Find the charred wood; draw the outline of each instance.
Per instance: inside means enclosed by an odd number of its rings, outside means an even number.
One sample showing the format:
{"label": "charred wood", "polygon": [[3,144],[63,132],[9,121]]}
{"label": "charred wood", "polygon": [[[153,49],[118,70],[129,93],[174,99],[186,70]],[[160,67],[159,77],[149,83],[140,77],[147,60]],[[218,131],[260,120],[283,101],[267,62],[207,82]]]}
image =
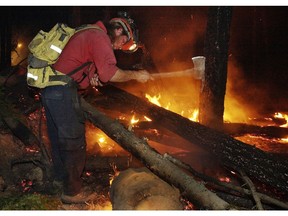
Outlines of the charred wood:
{"label": "charred wood", "polygon": [[228,51],[229,47],[230,31],[230,27],[232,15],[232,7],[228,6],[220,6],[216,7],[212,6],[214,7],[209,7],[207,25],[206,30],[205,41],[204,56],[206,57],[205,72],[205,77],[204,81],[200,95],[199,114],[199,119],[202,124],[209,127],[214,128],[221,128],[223,125],[224,103],[225,94],[226,90],[227,74]]}
{"label": "charred wood", "polygon": [[[223,192],[217,192],[217,195],[228,202],[234,205],[236,205],[242,207],[244,209],[249,209],[256,210],[255,207],[255,203],[250,199],[248,197],[238,196],[231,194]],[[269,205],[267,205],[263,204],[264,209],[267,210],[278,210],[277,207]]]}
{"label": "charred wood", "polygon": [[108,97],[112,98],[115,103],[117,101],[121,104],[125,104],[126,108],[129,107],[138,113],[147,116],[160,125],[170,130],[194,144],[205,149],[217,157],[222,164],[235,170],[240,169],[246,172],[249,177],[252,177],[264,183],[276,188],[286,194],[288,194],[288,164],[286,160],[280,159],[253,146],[243,143],[224,133],[215,130],[192,121],[177,114],[143,100],[129,93],[114,86],[108,85],[98,89],[100,92]]}
{"label": "charred wood", "polygon": [[[288,128],[276,126],[262,126],[254,125],[251,123],[236,123],[230,122],[228,123],[223,123],[223,127],[221,131],[228,134],[232,136],[239,136],[247,134],[257,134],[265,136],[271,138],[285,138],[288,134]],[[105,97],[104,95],[96,96],[98,97],[91,99],[89,97],[88,101],[93,104],[99,109],[103,109],[103,112],[107,113],[110,111],[112,112],[108,114],[117,114],[117,112],[122,113],[127,113],[128,109],[133,110],[135,106],[132,103],[123,105],[120,99],[109,97]],[[153,122],[142,122],[138,123],[139,127],[144,129],[147,128],[159,127],[159,123],[151,121]],[[279,125],[287,123],[286,121],[282,121]],[[134,112],[137,112],[137,108]],[[113,106],[110,105],[113,104]],[[136,98],[139,99],[141,98]]]}
{"label": "charred wood", "polygon": [[[229,183],[220,181],[219,180],[207,175],[200,173],[194,169],[188,164],[186,164],[168,154],[164,154],[165,157],[179,167],[180,167],[188,171],[194,176],[204,181],[212,188],[218,192],[216,193],[223,192],[220,194],[224,194],[220,197],[223,197],[225,192],[225,194],[231,194],[227,197],[231,197],[228,199],[223,199],[230,203],[232,203],[235,205],[248,208],[253,207],[248,205],[243,205],[241,200],[240,197],[244,197],[251,196],[252,193],[251,190]],[[266,209],[273,208],[268,206],[279,207],[282,209],[288,209],[288,204],[280,201],[281,200],[276,199],[265,194],[260,193],[258,192],[253,193],[262,200],[261,201],[264,203]],[[233,196],[236,197],[233,202],[230,202],[230,200]],[[245,202],[252,203],[252,200],[248,201],[248,199],[247,198]],[[239,203],[237,203],[237,200],[239,200]],[[266,202],[267,205],[265,205]]]}
{"label": "charred wood", "polygon": [[104,115],[84,100],[82,100],[82,106],[87,115],[87,117],[95,126],[99,128],[122,147],[131,153],[156,175],[178,188],[182,192],[187,192],[187,197],[192,203],[205,209],[216,209],[221,210],[234,209],[231,205],[218,197],[217,195],[207,189],[202,182],[198,182],[189,175],[165,158],[154,149],[149,146],[145,140],[139,138],[125,128],[118,122]]}
{"label": "charred wood", "polygon": [[132,167],[136,168],[141,167],[143,167],[143,165],[140,161],[135,158],[131,156],[127,157],[122,156],[120,157],[115,157],[95,156],[88,156],[86,162],[85,168],[86,170],[90,170],[102,172],[107,171],[114,171],[115,167],[117,171],[119,171],[124,170]]}
{"label": "charred wood", "polygon": [[245,174],[247,173],[245,173],[240,170],[240,173],[243,179],[246,183],[250,189],[252,195],[257,207],[257,209],[262,210],[263,210],[263,207],[260,198],[259,200],[259,196],[257,194],[256,189],[253,183],[250,178]]}
{"label": "charred wood", "polygon": [[223,132],[224,132],[231,135],[235,135],[254,134],[259,134],[264,135],[268,137],[277,138],[283,138],[287,136],[288,134],[288,128],[279,127],[273,126],[262,126],[252,125],[241,123],[224,123]]}

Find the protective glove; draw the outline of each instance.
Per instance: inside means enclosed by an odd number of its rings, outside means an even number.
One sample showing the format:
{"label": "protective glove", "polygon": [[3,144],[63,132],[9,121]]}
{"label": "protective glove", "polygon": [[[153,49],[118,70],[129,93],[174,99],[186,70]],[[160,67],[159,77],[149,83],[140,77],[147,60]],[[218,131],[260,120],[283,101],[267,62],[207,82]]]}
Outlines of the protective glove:
{"label": "protective glove", "polygon": [[139,71],[134,71],[134,75],[136,80],[139,82],[144,83],[148,81],[149,80],[154,80],[154,79],[150,74],[148,71],[144,70],[137,70]]}

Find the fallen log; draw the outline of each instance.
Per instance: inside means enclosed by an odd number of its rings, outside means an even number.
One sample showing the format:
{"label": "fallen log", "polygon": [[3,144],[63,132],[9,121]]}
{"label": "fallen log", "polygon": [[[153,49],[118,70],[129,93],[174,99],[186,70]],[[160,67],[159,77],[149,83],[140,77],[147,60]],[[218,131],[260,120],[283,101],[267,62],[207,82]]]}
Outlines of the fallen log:
{"label": "fallen log", "polygon": [[230,136],[219,131],[217,131],[190,120],[170,111],[150,103],[114,86],[108,85],[98,89],[103,94],[122,104],[125,104],[126,108],[129,107],[137,113],[147,116],[158,124],[170,130],[194,144],[205,149],[217,157],[222,164],[235,170],[242,170],[249,176],[273,187],[286,194],[288,194],[288,161],[280,159],[253,146],[249,145],[237,140]]}
{"label": "fallen log", "polygon": [[115,171],[112,169],[116,168],[116,170],[124,170],[132,167],[135,168],[143,167],[143,164],[139,161],[135,159],[134,160],[131,156],[127,157],[123,156],[119,157],[120,156],[114,157],[96,156],[90,155],[92,156],[87,156],[85,168],[87,170],[91,170],[99,172]]}
{"label": "fallen log", "polygon": [[[11,161],[11,168],[18,164],[23,164],[28,163],[35,164],[45,171],[45,178],[50,179],[52,176],[52,169],[50,157],[44,144],[40,138],[40,141],[30,128],[22,121],[16,117],[17,115],[9,109],[9,105],[4,102],[2,105],[0,112],[0,121],[3,121],[6,127],[10,130],[12,134],[16,137],[23,143],[25,147],[30,148],[35,148],[40,149],[41,156],[39,159],[38,155],[30,155],[28,150],[26,153],[22,158]],[[39,124],[39,137],[42,137],[41,124],[41,118]]]}
{"label": "fallen log", "polygon": [[[30,129],[20,121],[18,119],[11,117],[6,117],[2,116],[1,120],[2,119],[5,124],[18,139],[22,141],[22,143],[26,146],[37,146],[39,141],[38,140],[36,136],[32,133]],[[1,117],[1,114],[0,116]]]}
{"label": "fallen log", "polygon": [[272,126],[262,126],[252,125],[241,123],[224,123],[223,132],[227,133],[231,135],[238,135],[251,134],[259,134],[267,136],[265,137],[278,138],[283,138],[287,137],[288,133],[288,128]]}
{"label": "fallen log", "polygon": [[[217,195],[219,195],[219,191],[237,192],[238,194],[251,196],[252,191],[230,183],[219,181],[219,180],[212,177],[198,172],[193,168],[189,165],[184,163],[168,154],[164,154],[164,156],[179,167],[180,167],[190,172],[193,176],[198,177],[198,178],[203,180],[215,190],[219,185],[220,189],[217,190]],[[288,202],[287,204],[278,200],[261,193],[257,193],[257,196],[265,203],[274,205],[284,209],[288,209]],[[235,205],[245,207],[247,208],[247,205],[241,205],[241,201],[239,202],[234,202]],[[264,209],[268,209],[270,208],[267,204]],[[254,202],[250,199],[249,199],[248,203],[252,203]],[[230,203],[234,203],[229,201],[225,198],[222,199],[226,200]],[[224,193],[222,193],[221,198],[223,197]]]}
{"label": "fallen log", "polygon": [[[258,125],[260,123],[252,124],[255,122],[252,120],[247,123],[235,123],[231,122],[227,123],[223,123],[223,127],[221,132],[228,134],[232,136],[239,136],[247,134],[260,134],[266,137],[273,138],[286,138],[288,135],[288,128],[280,127],[280,125],[287,123],[285,120],[278,120],[282,124],[278,123],[279,126],[262,126]],[[117,112],[122,113],[128,112],[130,107],[132,109],[136,107],[131,101],[123,106],[123,102],[121,98],[113,97],[109,96],[109,93],[105,98],[106,90],[101,88],[99,91],[103,92],[103,95],[97,95],[95,99],[95,97],[86,98],[89,102],[95,104],[96,107],[103,110],[106,113],[110,111],[109,116],[111,113],[117,116]],[[159,125],[158,122],[141,122],[141,128],[146,127],[152,127],[155,125]],[[263,125],[271,123],[270,121],[261,122]],[[136,99],[141,100],[139,97]],[[143,123],[146,124],[148,125],[143,125]],[[137,108],[135,111],[137,112]],[[113,104],[113,106],[110,105]]]}
{"label": "fallen log", "polygon": [[84,100],[81,100],[82,106],[87,115],[87,119],[91,121],[95,126],[99,128],[122,147],[131,153],[155,174],[165,181],[178,188],[181,192],[185,192],[187,195],[187,199],[195,205],[201,208],[206,209],[222,210],[235,209],[235,208],[225,201],[221,199],[214,193],[208,190],[203,183],[195,180],[189,175],[175,165],[148,145],[146,141],[135,136],[134,133],[124,128],[119,122],[104,115]]}
{"label": "fallen log", "polygon": [[166,182],[154,175],[150,170],[145,167],[141,167],[136,169],[130,168],[124,171],[122,171],[113,179],[111,187],[109,192],[113,210],[184,210],[184,203],[181,202],[181,196],[178,189],[170,185]]}

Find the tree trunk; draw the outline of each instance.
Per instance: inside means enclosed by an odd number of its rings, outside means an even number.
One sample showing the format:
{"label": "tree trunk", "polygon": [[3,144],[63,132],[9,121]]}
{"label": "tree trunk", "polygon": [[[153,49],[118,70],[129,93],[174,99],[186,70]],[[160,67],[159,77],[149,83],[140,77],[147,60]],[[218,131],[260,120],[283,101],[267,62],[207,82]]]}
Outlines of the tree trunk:
{"label": "tree trunk", "polygon": [[232,14],[232,7],[210,7],[208,17],[208,21],[206,31],[205,45],[204,56],[206,57],[205,72],[205,78],[202,92],[200,94],[199,116],[199,120],[201,124],[208,126],[212,128],[218,128],[222,127],[223,123],[224,105],[224,99],[226,90],[227,72],[228,48],[229,36],[229,32]]}
{"label": "tree trunk", "polygon": [[1,12],[0,17],[0,27],[1,25],[0,32],[0,38],[1,42],[0,47],[1,52],[0,57],[0,67],[1,69],[6,68],[10,68],[11,66],[11,51],[12,31],[10,23],[11,21],[11,14],[12,10],[11,12],[8,6],[6,12]]}
{"label": "tree trunk", "polygon": [[110,98],[113,98],[114,103],[118,101],[123,106],[125,103],[125,108],[129,113],[132,109],[137,113],[142,114],[150,118],[156,124],[170,130],[194,144],[205,149],[219,159],[220,163],[235,170],[242,170],[248,174],[249,176],[278,189],[284,193],[288,193],[288,162],[280,159],[253,146],[249,145],[237,140],[232,137],[192,121],[168,110],[157,106],[141,99],[124,91],[112,86],[106,86],[98,89],[99,91]]}
{"label": "tree trunk", "polygon": [[215,194],[208,190],[203,183],[195,181],[192,177],[180,169],[174,164],[148,145],[146,141],[137,137],[130,131],[124,128],[119,122],[104,115],[89,104],[86,101],[82,100],[82,106],[87,115],[87,117],[93,124],[99,128],[122,147],[131,153],[153,172],[156,175],[178,188],[181,192],[185,192],[189,201],[198,206],[208,209],[223,210],[232,208],[229,203],[221,199]]}

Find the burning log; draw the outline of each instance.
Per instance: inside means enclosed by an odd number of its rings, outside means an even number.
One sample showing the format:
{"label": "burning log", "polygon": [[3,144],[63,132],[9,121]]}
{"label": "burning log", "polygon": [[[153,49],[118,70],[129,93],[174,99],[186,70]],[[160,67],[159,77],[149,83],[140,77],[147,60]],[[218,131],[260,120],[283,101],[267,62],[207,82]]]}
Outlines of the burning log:
{"label": "burning log", "polygon": [[184,205],[180,201],[180,194],[178,189],[170,185],[164,181],[159,178],[147,169],[142,167],[143,168],[134,169],[130,168],[124,171],[121,171],[119,175],[115,177],[112,183],[110,191],[110,197],[112,204],[113,210],[184,210]]}
{"label": "burning log", "polygon": [[226,133],[233,135],[252,134],[264,134],[268,137],[283,138],[287,136],[288,134],[288,128],[272,126],[265,126],[249,125],[241,123],[225,123],[224,126],[223,131]]}
{"label": "burning log", "polygon": [[185,191],[189,200],[194,204],[206,209],[213,209],[224,210],[233,208],[230,204],[220,198],[214,193],[208,190],[202,182],[198,182],[163,156],[149,146],[146,141],[135,136],[132,132],[127,130],[118,122],[104,115],[84,100],[82,100],[82,107],[87,114],[87,118],[94,124],[125,149],[130,152],[154,173],[161,178],[178,188],[181,192]]}
{"label": "burning log", "polygon": [[287,161],[278,158],[255,147],[239,141],[228,135],[199,124],[170,111],[157,106],[141,99],[125,91],[111,85],[107,85],[99,89],[101,93],[113,99],[113,102],[118,102],[132,109],[138,113],[147,116],[159,125],[168,129],[188,140],[192,143],[205,149],[217,157],[222,164],[235,170],[241,170],[251,177],[276,188],[286,194],[288,193],[288,165]]}

